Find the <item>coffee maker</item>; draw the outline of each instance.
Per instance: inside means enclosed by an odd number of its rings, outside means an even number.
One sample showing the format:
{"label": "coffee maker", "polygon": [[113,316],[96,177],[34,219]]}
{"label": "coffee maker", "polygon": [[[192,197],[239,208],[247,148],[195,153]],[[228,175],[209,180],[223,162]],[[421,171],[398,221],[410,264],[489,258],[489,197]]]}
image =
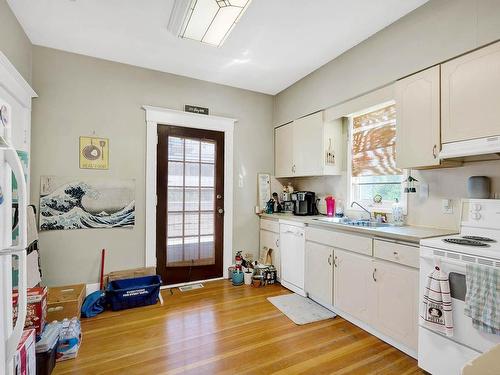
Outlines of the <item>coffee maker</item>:
{"label": "coffee maker", "polygon": [[293,193],[292,193],[285,192],[281,193],[281,198],[282,212],[285,213],[293,213],[294,209],[294,202],[291,197]]}
{"label": "coffee maker", "polygon": [[316,201],[314,192],[306,191],[299,191],[291,194],[291,198],[294,203],[294,207],[293,214],[299,216],[317,215]]}

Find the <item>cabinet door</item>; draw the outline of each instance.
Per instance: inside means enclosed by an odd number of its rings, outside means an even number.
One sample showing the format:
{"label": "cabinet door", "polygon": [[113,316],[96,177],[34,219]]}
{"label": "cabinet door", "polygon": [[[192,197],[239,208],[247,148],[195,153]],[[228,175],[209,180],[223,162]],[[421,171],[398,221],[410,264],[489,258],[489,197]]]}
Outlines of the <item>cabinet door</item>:
{"label": "cabinet door", "polygon": [[293,176],[293,123],[278,127],[275,131],[275,175],[278,177],[288,177]]}
{"label": "cabinet door", "polygon": [[300,228],[296,228],[292,226],[284,225],[280,225],[280,241],[281,263],[281,276],[283,280],[301,289],[304,289],[305,251],[304,231]]}
{"label": "cabinet door", "polygon": [[324,162],[323,153],[323,113],[319,112],[299,119],[293,122],[293,147],[294,175],[299,176],[313,176],[322,175]]}
{"label": "cabinet door", "polygon": [[372,278],[373,268],[373,261],[371,257],[356,254],[334,248],[334,306],[355,317],[367,323],[371,323],[372,319],[374,290]]}
{"label": "cabinet door", "polygon": [[381,332],[412,349],[417,350],[418,336],[418,270],[397,264],[380,261],[374,261],[374,282],[376,290],[376,306],[374,327]]}
{"label": "cabinet door", "polygon": [[333,305],[333,251],[332,247],[327,246],[312,242],[307,241],[305,251],[306,264],[305,281],[305,290],[310,296],[312,298],[324,304]]}
{"label": "cabinet door", "polygon": [[268,249],[272,249],[272,253],[271,253],[273,265],[276,267],[278,280],[281,278],[281,263],[279,247],[279,234],[265,230],[260,230],[260,254],[265,253]]}
{"label": "cabinet door", "polygon": [[443,143],[500,135],[500,43],[494,44],[452,60],[443,64],[441,69],[442,87],[441,97],[442,103],[442,139]]}
{"label": "cabinet door", "polygon": [[397,118],[396,131],[396,163],[399,168],[409,168],[433,166],[440,163],[438,156],[440,148],[440,69],[438,65],[396,82],[396,114]]}

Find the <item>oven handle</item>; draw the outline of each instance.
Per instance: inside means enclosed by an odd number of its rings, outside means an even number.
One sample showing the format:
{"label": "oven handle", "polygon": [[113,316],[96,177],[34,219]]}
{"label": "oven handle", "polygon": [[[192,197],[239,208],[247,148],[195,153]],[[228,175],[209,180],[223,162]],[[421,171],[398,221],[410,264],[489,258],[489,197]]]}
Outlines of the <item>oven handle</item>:
{"label": "oven handle", "polygon": [[420,255],[420,258],[428,260],[430,260],[436,263],[436,265],[440,266],[442,262],[443,262],[459,266],[464,267],[467,262],[462,262],[454,260],[447,258],[435,256],[430,256]]}

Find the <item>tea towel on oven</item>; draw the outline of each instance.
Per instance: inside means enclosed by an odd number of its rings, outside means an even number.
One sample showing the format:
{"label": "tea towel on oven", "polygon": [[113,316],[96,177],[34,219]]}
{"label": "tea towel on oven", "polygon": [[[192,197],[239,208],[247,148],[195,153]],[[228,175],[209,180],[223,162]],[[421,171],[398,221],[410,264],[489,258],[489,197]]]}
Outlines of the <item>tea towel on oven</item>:
{"label": "tea towel on oven", "polygon": [[434,270],[428,275],[426,289],[425,289],[422,303],[421,316],[424,326],[450,337],[453,336],[453,329],[452,306],[448,274],[440,270],[440,269],[437,265]]}
{"label": "tea towel on oven", "polygon": [[466,265],[466,283],[467,291],[465,299],[465,307],[464,311],[465,315],[471,317],[474,328],[478,329],[484,332],[500,335],[500,269],[471,263]]}

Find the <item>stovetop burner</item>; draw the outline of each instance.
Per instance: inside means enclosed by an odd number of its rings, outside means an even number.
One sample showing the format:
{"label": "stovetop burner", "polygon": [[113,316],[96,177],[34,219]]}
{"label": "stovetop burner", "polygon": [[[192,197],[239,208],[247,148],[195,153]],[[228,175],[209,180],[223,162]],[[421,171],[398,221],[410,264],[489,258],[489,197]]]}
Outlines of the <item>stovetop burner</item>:
{"label": "stovetop burner", "polygon": [[476,247],[489,247],[490,245],[486,243],[475,240],[463,238],[447,238],[442,240],[445,242],[460,245],[464,245]]}
{"label": "stovetop burner", "polygon": [[466,236],[462,236],[462,238],[469,240],[485,242],[496,242],[495,240],[487,237],[478,236],[468,235]]}

